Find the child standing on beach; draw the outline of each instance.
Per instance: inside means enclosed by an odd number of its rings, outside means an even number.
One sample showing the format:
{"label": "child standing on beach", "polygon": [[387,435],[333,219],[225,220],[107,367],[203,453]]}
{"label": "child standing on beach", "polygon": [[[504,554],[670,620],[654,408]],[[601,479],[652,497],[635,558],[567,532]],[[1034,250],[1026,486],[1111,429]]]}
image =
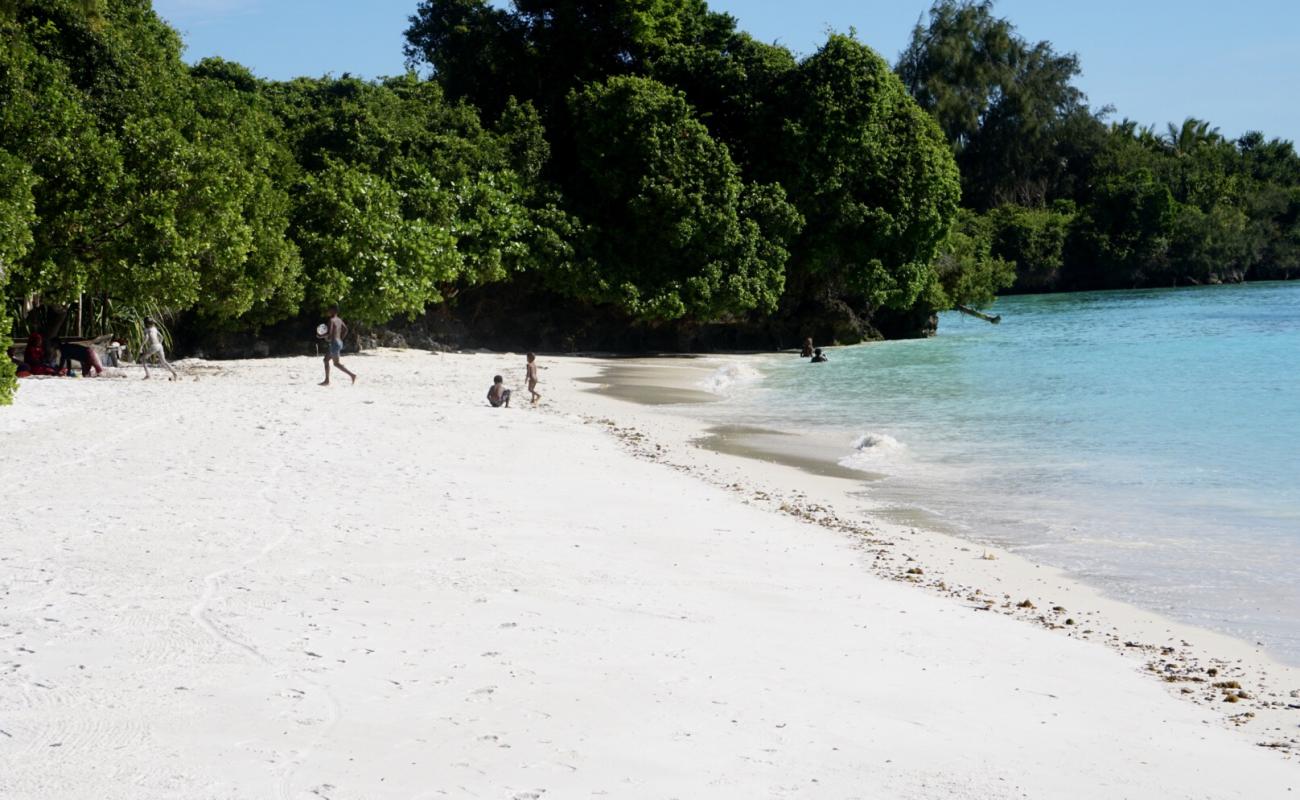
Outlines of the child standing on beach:
{"label": "child standing on beach", "polygon": [[527,387],[531,395],[531,401],[534,405],[541,399],[541,395],[535,390],[538,383],[538,368],[536,362],[536,355],[532,352],[528,352],[526,358],[526,381]]}
{"label": "child standing on beach", "polygon": [[146,381],[150,378],[149,367],[150,360],[155,359],[171,373],[171,381],[178,381],[178,374],[165,358],[164,347],[161,335],[154,320],[146,318],[145,323],[146,327],[140,361],[144,368]]}

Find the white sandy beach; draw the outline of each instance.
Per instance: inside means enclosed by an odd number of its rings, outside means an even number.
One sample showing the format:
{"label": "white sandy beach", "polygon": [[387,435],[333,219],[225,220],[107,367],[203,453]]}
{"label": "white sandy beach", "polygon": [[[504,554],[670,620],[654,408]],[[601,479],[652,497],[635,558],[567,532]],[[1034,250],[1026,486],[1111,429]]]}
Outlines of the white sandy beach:
{"label": "white sandy beach", "polygon": [[[987,562],[942,539],[899,531],[922,573],[1019,596],[1036,580],[1039,611],[1054,601],[1107,620],[1090,639],[984,609],[984,603],[882,577],[879,554],[858,535],[771,510],[775,484],[814,496],[816,479],[755,462],[688,451],[689,424],[586,391],[593,361],[542,358],[544,406],[491,410],[482,399],[495,372],[520,386],[522,357],[385,351],[348,360],[362,381],[321,389],[316,358],[183,365],[184,382],[113,379],[25,381],[14,407],[0,410],[0,798],[36,798],[552,798],[1291,798],[1300,790],[1300,763],[1286,752],[1259,746],[1296,733],[1297,713],[1284,711],[1294,675],[1234,642],[1136,613],[1007,555]],[[1227,703],[1196,703],[1176,695],[1188,685],[1204,700],[1214,690],[1152,677],[1148,650],[1128,655],[1105,642],[1136,629],[1149,649],[1177,639],[1180,666],[1221,652],[1223,676],[1268,673],[1270,705],[1234,722]]]}

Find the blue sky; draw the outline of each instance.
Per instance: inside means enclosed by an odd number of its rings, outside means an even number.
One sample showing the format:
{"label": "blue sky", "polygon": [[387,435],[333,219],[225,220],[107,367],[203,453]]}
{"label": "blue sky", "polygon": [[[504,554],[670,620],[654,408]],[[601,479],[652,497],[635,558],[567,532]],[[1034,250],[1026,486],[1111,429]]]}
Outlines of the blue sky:
{"label": "blue sky", "polygon": [[[1052,41],[1058,50],[1078,52],[1085,71],[1079,82],[1094,106],[1113,105],[1117,116],[1159,125],[1191,116],[1206,118],[1231,137],[1252,129],[1295,141],[1300,133],[1300,0],[1089,0],[999,0],[996,12],[1011,19],[1027,39]],[[348,73],[369,77],[403,72],[402,35],[417,0],[155,0],[155,9],[185,35],[190,61],[214,54],[243,63],[265,78]],[[828,30],[857,29],[860,38],[893,62],[908,40],[912,26],[930,5],[927,0],[711,0],[710,7],[731,13],[743,28],[764,41],[778,41],[800,53],[814,52]]]}

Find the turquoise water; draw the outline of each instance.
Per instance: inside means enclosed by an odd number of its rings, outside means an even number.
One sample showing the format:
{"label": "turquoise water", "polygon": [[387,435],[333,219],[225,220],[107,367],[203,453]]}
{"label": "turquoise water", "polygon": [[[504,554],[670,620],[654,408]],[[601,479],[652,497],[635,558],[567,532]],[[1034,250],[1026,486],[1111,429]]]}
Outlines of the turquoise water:
{"label": "turquoise water", "polygon": [[727,417],[793,430],[819,429],[845,443],[842,463],[887,476],[863,490],[882,504],[928,511],[937,525],[978,541],[1009,547],[1041,562],[1060,566],[1128,601],[1261,643],[1285,661],[1300,663],[1300,283],[1005,298],[996,305],[1004,320],[998,327],[959,315],[944,315],[937,338],[875,344],[834,350],[829,364],[814,366],[792,356],[763,361],[762,377],[733,391]]}

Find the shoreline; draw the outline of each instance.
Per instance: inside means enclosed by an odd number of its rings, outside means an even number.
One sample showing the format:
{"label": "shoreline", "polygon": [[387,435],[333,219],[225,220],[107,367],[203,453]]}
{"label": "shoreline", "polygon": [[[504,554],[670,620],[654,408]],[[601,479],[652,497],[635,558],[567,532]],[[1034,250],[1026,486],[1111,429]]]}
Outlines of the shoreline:
{"label": "shoreline", "polygon": [[[494,373],[522,381],[522,355],[375,351],[347,358],[360,381],[320,389],[318,358],[178,364],[183,382],[100,379],[33,382],[0,417],[6,548],[0,564],[0,793],[15,800],[276,797],[765,797],[1011,800],[1024,797],[1280,798],[1300,787],[1295,753],[1267,750],[1266,714],[1234,724],[1226,710],[1248,713],[1268,697],[1247,679],[1256,662],[1224,662],[1222,674],[1259,699],[1207,707],[1179,700],[1181,686],[1139,674],[1160,649],[1109,648],[1000,614],[1025,580],[1104,632],[1120,622],[1118,604],[1086,603],[1086,586],[1058,596],[1050,571],[918,530],[893,527],[823,499],[853,483],[693,447],[699,424],[587,390],[607,361],[540,357],[542,405],[491,409],[482,396]],[[94,491],[94,513],[70,513],[49,481]],[[968,565],[989,572],[965,585],[951,577]],[[1160,643],[1181,631],[1159,620],[1160,635],[1133,641]]]}
{"label": "shoreline", "polygon": [[[1282,662],[1258,645],[1233,635],[1179,620],[1116,597],[1061,568],[1039,563],[997,545],[973,542],[948,529],[922,509],[884,508],[865,497],[876,474],[840,466],[829,453],[818,457],[791,432],[746,425],[726,426],[691,418],[686,403],[638,403],[635,386],[618,392],[604,391],[605,382],[588,380],[593,394],[624,406],[619,415],[633,417],[633,427],[654,431],[656,449],[650,453],[638,438],[628,445],[638,455],[666,462],[746,497],[752,503],[865,540],[873,553],[872,571],[885,578],[904,582],[983,610],[993,611],[1083,640],[1104,645],[1142,664],[1142,669],[1179,697],[1211,710],[1220,723],[1252,733],[1258,745],[1300,756],[1300,667]],[[640,360],[639,386],[654,385],[652,374],[658,364],[658,392],[674,392],[693,387],[698,376],[752,355],[701,356],[690,371],[652,358]],[[788,438],[795,447],[770,446]],[[617,425],[610,430],[628,440]]]}

